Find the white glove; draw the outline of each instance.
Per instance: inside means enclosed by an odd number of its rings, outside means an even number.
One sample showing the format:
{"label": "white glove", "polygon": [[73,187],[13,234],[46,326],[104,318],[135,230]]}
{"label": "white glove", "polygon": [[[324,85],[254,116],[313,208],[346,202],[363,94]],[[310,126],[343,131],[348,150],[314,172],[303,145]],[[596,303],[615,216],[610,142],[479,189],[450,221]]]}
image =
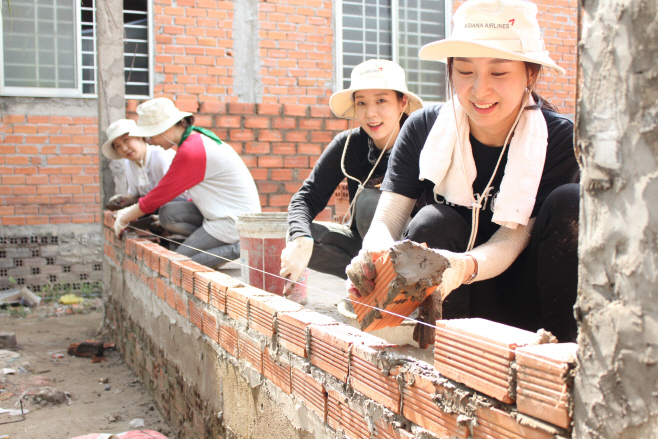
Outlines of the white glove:
{"label": "white glove", "polygon": [[455,253],[445,250],[432,250],[435,252],[447,258],[450,264],[450,267],[446,269],[443,273],[441,284],[439,285],[437,289],[441,294],[441,299],[443,300],[455,289],[462,285],[466,273],[466,262],[465,258],[470,258],[462,253]]}
{"label": "white glove", "polygon": [[284,295],[293,288],[295,282],[300,278],[302,273],[307,266],[310,260],[312,254],[314,241],[311,237],[302,236],[288,242],[281,254],[281,267],[280,276],[287,278],[293,282],[288,282],[284,290]]}
{"label": "white glove", "polygon": [[140,209],[138,204],[134,204],[134,205],[124,208],[116,212],[116,215],[114,225],[114,230],[117,237],[120,237],[123,230],[125,230],[130,222],[138,218],[144,214]]}
{"label": "white glove", "polygon": [[346,268],[346,273],[348,277],[346,281],[346,290],[352,295],[358,297],[364,297],[373,292],[375,287],[374,280],[377,274],[374,262],[383,252],[372,252],[361,248],[357,256],[354,257],[351,262]]}

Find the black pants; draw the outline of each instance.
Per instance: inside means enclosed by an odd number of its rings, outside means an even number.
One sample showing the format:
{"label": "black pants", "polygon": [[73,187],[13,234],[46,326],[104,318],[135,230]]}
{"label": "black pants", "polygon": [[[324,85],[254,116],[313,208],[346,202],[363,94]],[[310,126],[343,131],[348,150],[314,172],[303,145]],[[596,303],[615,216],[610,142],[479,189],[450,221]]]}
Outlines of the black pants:
{"label": "black pants", "polygon": [[[543,328],[550,331],[562,342],[575,341],[577,334],[577,327],[573,311],[577,293],[578,263],[577,248],[578,240],[579,184],[567,184],[556,189],[547,197],[538,214],[528,246],[505,272],[494,278],[459,287],[445,299],[443,309],[443,318],[479,317],[533,331]],[[404,236],[416,242],[423,242],[432,248],[461,252],[465,251],[470,234],[470,224],[449,205],[435,204],[422,208],[408,226]]]}

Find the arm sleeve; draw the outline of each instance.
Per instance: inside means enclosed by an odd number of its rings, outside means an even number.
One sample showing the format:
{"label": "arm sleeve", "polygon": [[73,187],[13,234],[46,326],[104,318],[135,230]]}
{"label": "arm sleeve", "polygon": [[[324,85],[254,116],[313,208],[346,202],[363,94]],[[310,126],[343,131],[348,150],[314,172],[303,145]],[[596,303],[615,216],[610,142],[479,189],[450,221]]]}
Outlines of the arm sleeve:
{"label": "arm sleeve", "polygon": [[206,172],[206,156],[203,141],[200,135],[195,135],[190,137],[184,142],[185,147],[180,147],[169,169],[169,170],[155,188],[139,200],[140,209],[145,213],[150,213],[173,199],[180,194],[200,183],[204,180]]}
{"label": "arm sleeve", "polygon": [[521,253],[529,244],[532,229],[534,225],[536,218],[531,218],[526,226],[519,225],[515,230],[507,227],[500,227],[491,237],[488,241],[468,252],[478,261],[478,273],[476,281],[486,280],[497,276],[506,271]]}
{"label": "arm sleeve", "polygon": [[410,215],[415,204],[415,200],[392,192],[384,191],[381,195],[372,223],[363,241],[362,248],[371,251],[381,251],[390,248],[394,242],[400,240],[408,221]]}
{"label": "arm sleeve", "polygon": [[[347,136],[347,131],[336,136],[321,155],[308,178],[304,182],[302,186],[292,198],[288,209],[289,241],[301,236],[311,237],[311,224],[314,219],[327,205],[336,188],[345,177],[341,169],[341,160],[343,149]],[[349,143],[356,142],[356,129]]]}

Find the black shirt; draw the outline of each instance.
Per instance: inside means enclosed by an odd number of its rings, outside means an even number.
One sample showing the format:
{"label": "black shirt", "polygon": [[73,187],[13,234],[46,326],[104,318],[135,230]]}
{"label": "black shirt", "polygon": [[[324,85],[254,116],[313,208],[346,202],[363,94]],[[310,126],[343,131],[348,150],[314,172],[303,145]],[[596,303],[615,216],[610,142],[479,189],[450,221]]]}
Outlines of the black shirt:
{"label": "black shirt", "polygon": [[[343,151],[350,130],[338,134],[322,153],[311,173],[297,193],[292,198],[288,209],[289,239],[292,240],[300,236],[311,237],[310,225],[313,220],[326,206],[337,187],[345,177],[341,169],[341,159]],[[374,167],[369,158],[376,157],[379,150],[374,150],[370,138],[361,127],[353,130],[347,150],[344,163],[347,173],[363,182]],[[385,153],[371,178],[372,179],[382,176],[386,171],[389,157],[389,153]],[[353,199],[358,186],[355,181],[348,179],[349,200]],[[351,229],[355,235],[359,236],[356,226],[356,221],[352,221]]]}
{"label": "black shirt", "polygon": [[[446,203],[442,196],[434,196],[434,183],[428,180],[420,181],[419,176],[419,162],[420,154],[430,131],[438,116],[441,106],[436,105],[414,112],[402,128],[392,151],[382,189],[402,195],[419,201],[420,205],[436,203]],[[546,121],[548,130],[548,142],[544,167],[531,217],[535,217],[547,196],[560,185],[579,181],[579,169],[575,156],[573,145],[573,124],[569,119],[543,108],[542,113]],[[482,194],[494,170],[503,147],[485,146],[471,135],[470,138],[477,174],[473,187],[474,194]],[[486,242],[500,226],[491,221],[493,215],[492,202],[499,190],[504,173],[509,148],[506,149],[492,184],[492,191],[485,197],[480,215],[476,246]],[[471,220],[471,208],[454,205],[455,210],[470,224]]]}

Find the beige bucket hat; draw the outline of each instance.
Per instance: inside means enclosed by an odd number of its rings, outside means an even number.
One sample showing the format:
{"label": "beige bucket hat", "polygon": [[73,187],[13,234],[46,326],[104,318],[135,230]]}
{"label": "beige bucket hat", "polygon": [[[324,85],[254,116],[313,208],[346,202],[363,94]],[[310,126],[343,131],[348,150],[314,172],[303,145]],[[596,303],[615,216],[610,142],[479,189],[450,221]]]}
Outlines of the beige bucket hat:
{"label": "beige bucket hat", "polygon": [[119,119],[108,126],[106,132],[108,139],[102,146],[101,150],[104,156],[111,160],[115,160],[123,158],[115,151],[112,143],[115,139],[130,132],[137,127],[135,121],[128,119]]}
{"label": "beige bucket hat", "polygon": [[337,117],[355,119],[355,113],[353,96],[354,92],[359,90],[380,89],[392,90],[400,92],[406,95],[409,103],[406,110],[408,114],[423,107],[422,99],[407,89],[404,70],[397,64],[387,60],[374,59],[363,62],[352,69],[350,88],[334,93],[330,99],[330,108]]}
{"label": "beige bucket hat", "polygon": [[136,110],[139,117],[136,128],[130,132],[130,136],[141,137],[151,137],[163,133],[184,118],[192,115],[192,113],[184,112],[178,110],[170,99],[162,97],[153,99],[145,102],[138,106]]}
{"label": "beige bucket hat", "polygon": [[516,0],[467,0],[456,11],[453,18],[453,30],[450,38],[430,43],[420,49],[419,57],[424,60],[431,60],[446,62],[448,57],[487,57],[531,62],[554,69],[561,76],[567,72],[552,60],[541,36],[537,17],[537,6],[530,1]]}

